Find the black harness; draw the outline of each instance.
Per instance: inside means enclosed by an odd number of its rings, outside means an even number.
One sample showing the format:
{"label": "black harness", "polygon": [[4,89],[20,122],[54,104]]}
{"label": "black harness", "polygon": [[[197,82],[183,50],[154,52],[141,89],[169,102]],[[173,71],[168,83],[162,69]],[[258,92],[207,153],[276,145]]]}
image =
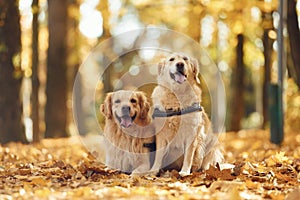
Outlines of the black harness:
{"label": "black harness", "polygon": [[186,108],[179,110],[175,110],[171,109],[171,110],[162,111],[157,108],[156,107],[153,113],[152,118],[161,117],[170,117],[178,115],[183,115],[188,114],[193,112],[202,111],[202,108],[199,102],[195,102],[197,103],[194,103],[190,106]]}
{"label": "black harness", "polygon": [[[199,102],[195,102],[197,103],[194,103],[190,106],[186,108],[179,110],[173,110],[173,109],[165,111],[162,111],[157,108],[155,108],[155,109],[152,116],[153,119],[157,117],[170,117],[174,116],[183,115],[195,112],[202,111],[202,108]],[[153,143],[145,143],[144,142],[143,147],[151,149],[150,150],[150,152],[152,152],[156,150],[156,144],[155,142]]]}
{"label": "black harness", "polygon": [[143,146],[144,147],[149,149],[151,153],[152,152],[156,151],[156,142],[152,142],[154,143],[144,143]]}

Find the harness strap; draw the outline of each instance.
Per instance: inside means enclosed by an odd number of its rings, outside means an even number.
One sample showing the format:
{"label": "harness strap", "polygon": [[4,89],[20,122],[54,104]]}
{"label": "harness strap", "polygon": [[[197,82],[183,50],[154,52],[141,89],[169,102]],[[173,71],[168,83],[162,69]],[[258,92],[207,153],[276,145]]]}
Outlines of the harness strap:
{"label": "harness strap", "polygon": [[190,106],[186,108],[179,110],[172,110],[162,111],[157,108],[156,107],[153,113],[152,118],[159,117],[169,117],[179,115],[183,115],[188,114],[193,112],[202,111],[202,108],[199,102],[195,102],[197,103],[194,103]]}
{"label": "harness strap", "polygon": [[150,152],[152,152],[156,150],[156,143],[154,142],[152,143],[145,143],[144,142],[143,147],[148,148],[149,148]]}

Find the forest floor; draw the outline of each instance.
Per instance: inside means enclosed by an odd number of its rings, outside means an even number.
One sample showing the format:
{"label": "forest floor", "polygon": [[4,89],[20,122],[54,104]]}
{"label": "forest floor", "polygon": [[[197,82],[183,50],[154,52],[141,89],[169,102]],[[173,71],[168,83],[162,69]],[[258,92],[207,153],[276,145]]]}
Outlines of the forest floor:
{"label": "forest floor", "polygon": [[47,139],[38,144],[25,145],[17,143],[12,143],[0,147],[0,199],[152,199],[219,199],[223,200],[230,199],[273,199],[279,200],[283,199],[292,200],[300,199],[300,134],[292,133],[286,135],[284,143],[279,147],[269,142],[269,132],[259,130],[252,130],[223,134],[221,140],[224,144],[226,163],[234,168],[230,169],[211,168],[204,172],[195,173],[186,177],[180,177],[177,171],[165,172],[159,176],[133,177],[113,170],[109,170],[103,165],[94,159],[77,137],[62,139]]}

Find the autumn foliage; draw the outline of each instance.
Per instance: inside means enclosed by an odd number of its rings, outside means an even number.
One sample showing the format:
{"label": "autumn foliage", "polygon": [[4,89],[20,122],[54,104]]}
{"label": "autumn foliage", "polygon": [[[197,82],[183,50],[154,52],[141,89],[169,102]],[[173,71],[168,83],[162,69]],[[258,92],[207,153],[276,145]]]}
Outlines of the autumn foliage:
{"label": "autumn foliage", "polygon": [[223,133],[222,138],[227,164],[211,168],[203,172],[198,172],[186,177],[180,177],[177,171],[163,172],[158,176],[150,176],[134,177],[106,167],[94,158],[95,152],[88,152],[77,137],[66,139],[47,139],[38,144],[25,145],[17,143],[11,143],[0,148],[0,199],[7,199],[17,198],[24,199],[124,199],[130,198],[135,199],[139,198],[146,199],[247,199],[285,199],[296,199],[300,197],[299,187],[300,155],[300,140],[299,135],[290,133],[286,137],[285,141],[281,147],[274,145],[269,142],[268,132],[255,130],[251,131],[241,131],[237,133]]}

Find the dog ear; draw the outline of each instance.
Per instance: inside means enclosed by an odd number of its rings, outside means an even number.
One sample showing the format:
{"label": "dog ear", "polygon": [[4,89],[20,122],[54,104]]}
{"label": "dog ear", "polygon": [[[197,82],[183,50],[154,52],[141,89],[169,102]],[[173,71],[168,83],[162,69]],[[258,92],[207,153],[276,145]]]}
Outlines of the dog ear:
{"label": "dog ear", "polygon": [[194,76],[197,83],[200,84],[200,81],[198,75],[199,77],[199,65],[197,59],[191,58],[191,64]]}
{"label": "dog ear", "polygon": [[107,93],[106,97],[103,104],[101,104],[100,109],[100,110],[102,113],[106,118],[111,119],[112,117],[112,93]]}
{"label": "dog ear", "polygon": [[145,94],[146,93],[141,92],[137,92],[137,97],[138,97],[141,110],[140,117],[141,119],[145,119],[149,116],[148,115],[150,108],[150,103],[149,103]]}
{"label": "dog ear", "polygon": [[165,65],[165,60],[161,60],[158,64],[158,74],[160,75],[161,74],[163,69]]}

